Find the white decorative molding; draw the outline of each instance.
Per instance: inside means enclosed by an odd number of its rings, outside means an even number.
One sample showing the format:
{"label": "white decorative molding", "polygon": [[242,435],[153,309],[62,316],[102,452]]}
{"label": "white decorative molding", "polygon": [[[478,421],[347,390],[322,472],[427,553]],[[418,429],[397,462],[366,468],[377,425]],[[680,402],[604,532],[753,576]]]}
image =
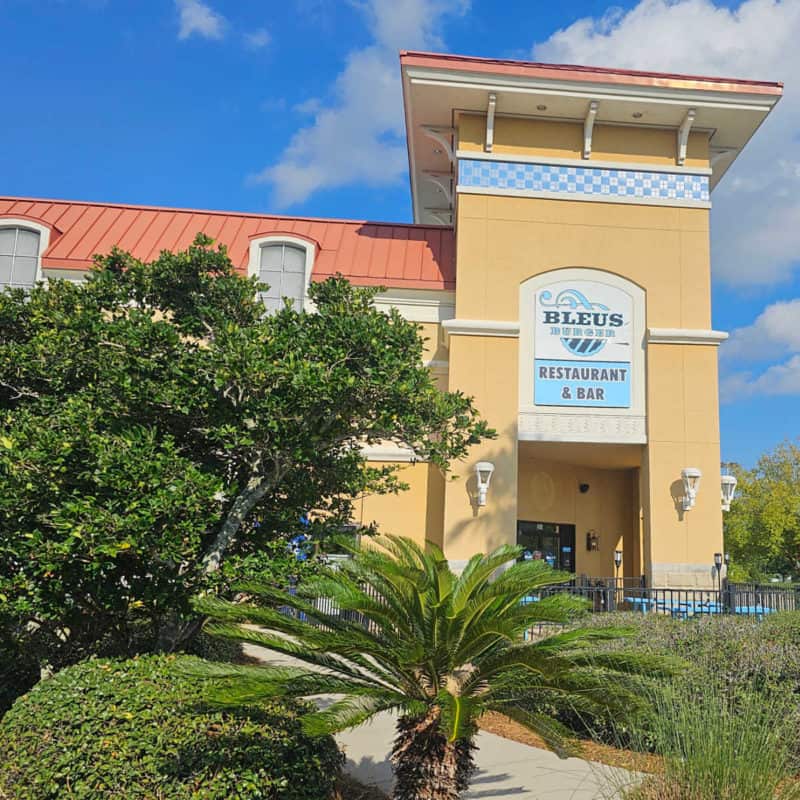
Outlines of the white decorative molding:
{"label": "white decorative molding", "polygon": [[581,408],[582,414],[558,412],[520,411],[518,418],[518,441],[573,442],[590,443],[647,444],[646,421],[645,415],[602,414]]}
{"label": "white decorative molding", "polygon": [[486,124],[485,147],[485,152],[489,153],[493,150],[494,127],[497,98],[495,93],[489,93],[487,105]]}
{"label": "white decorative molding", "polygon": [[466,186],[459,184],[456,188],[457,194],[470,194],[532,198],[556,200],[568,200],[580,202],[595,202],[688,208],[711,209],[712,205],[710,201],[696,200],[598,194],[584,194],[509,188]]}
{"label": "white decorative molding", "polygon": [[[564,158],[533,155],[498,153],[489,153],[467,150],[458,150],[457,159],[470,159],[490,161],[526,163],[573,167],[582,166],[581,160],[574,158]],[[656,164],[644,162],[636,162],[605,160],[598,160],[591,158],[591,164],[592,168],[609,169],[616,169],[634,171],[661,172],[667,173],[711,176],[713,172],[712,168],[677,166],[673,164]]]}
{"label": "white decorative molding", "polygon": [[688,140],[690,131],[696,116],[696,110],[691,107],[687,112],[677,132],[677,166],[684,166],[687,153]]}
{"label": "white decorative molding", "polygon": [[728,333],[720,331],[697,329],[663,328],[648,328],[648,344],[677,344],[718,346],[728,338]]}
{"label": "white decorative molding", "polygon": [[418,322],[440,323],[452,319],[455,315],[455,293],[451,291],[391,288],[375,297],[374,302],[375,306],[380,309],[393,308],[397,309],[403,317],[411,321]]}
{"label": "white decorative molding", "polygon": [[420,128],[422,132],[442,147],[448,158],[451,164],[455,164],[455,154],[452,142],[456,132],[454,127],[422,124]]}
{"label": "white decorative molding", "polygon": [[451,206],[454,200],[454,176],[452,171],[447,172],[443,171],[425,170],[421,174],[438,188],[443,194],[448,204],[448,213],[452,214]]}
{"label": "white decorative molding", "polygon": [[518,322],[492,320],[450,319],[442,322],[442,326],[446,336],[457,335],[484,336],[494,337],[515,338],[519,336],[520,326]]}
{"label": "white decorative molding", "polygon": [[585,161],[590,158],[592,150],[593,129],[598,110],[599,105],[597,101],[592,100],[589,104],[584,123],[584,141],[582,157]]}
{"label": "white decorative molding", "polygon": [[412,449],[391,443],[386,444],[364,445],[361,449],[361,455],[369,461],[382,462],[415,463],[418,462],[425,462]]}
{"label": "white decorative molding", "polygon": [[43,267],[41,273],[42,279],[46,281],[59,279],[69,281],[73,283],[81,283],[85,282],[89,274],[89,270],[80,270],[49,267]]}

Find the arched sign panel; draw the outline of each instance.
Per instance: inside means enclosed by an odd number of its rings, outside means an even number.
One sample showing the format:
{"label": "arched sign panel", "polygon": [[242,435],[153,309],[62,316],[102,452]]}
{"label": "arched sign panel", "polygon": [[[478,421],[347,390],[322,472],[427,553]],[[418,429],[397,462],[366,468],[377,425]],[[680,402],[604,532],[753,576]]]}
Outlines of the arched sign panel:
{"label": "arched sign panel", "polygon": [[646,438],[644,333],[645,329],[645,294],[643,289],[625,278],[604,270],[581,267],[557,269],[528,279],[520,285],[519,439],[525,440],[627,443],[645,443]]}
{"label": "arched sign panel", "polygon": [[631,408],[632,341],[633,333],[633,304],[631,295],[606,283],[585,280],[558,281],[541,288],[535,293],[534,372],[533,401],[536,406],[560,406],[614,408]]}

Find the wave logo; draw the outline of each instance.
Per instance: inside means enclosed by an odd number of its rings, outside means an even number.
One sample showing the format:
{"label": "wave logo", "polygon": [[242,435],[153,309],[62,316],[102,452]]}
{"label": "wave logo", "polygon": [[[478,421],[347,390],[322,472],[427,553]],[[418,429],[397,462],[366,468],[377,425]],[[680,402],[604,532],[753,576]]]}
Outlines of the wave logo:
{"label": "wave logo", "polygon": [[591,302],[584,294],[575,289],[566,289],[559,292],[554,298],[551,291],[542,291],[539,298],[540,305],[545,309],[544,322],[552,326],[558,325],[561,332],[566,333],[575,331],[575,326],[594,328],[598,335],[593,337],[564,335],[559,338],[566,351],[578,356],[592,356],[602,351],[606,344],[605,331],[599,330],[609,326],[617,327],[622,323],[621,315],[609,313],[610,309],[604,304]]}

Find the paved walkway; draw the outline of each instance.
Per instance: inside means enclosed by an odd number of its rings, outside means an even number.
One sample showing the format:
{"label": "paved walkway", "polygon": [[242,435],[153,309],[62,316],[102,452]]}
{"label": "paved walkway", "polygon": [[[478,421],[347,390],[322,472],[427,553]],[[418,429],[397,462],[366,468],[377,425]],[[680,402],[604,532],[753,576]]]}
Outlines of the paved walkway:
{"label": "paved walkway", "polygon": [[[574,758],[562,759],[550,752],[519,743],[485,732],[480,732],[477,737],[478,750],[476,756],[478,769],[465,800],[500,800],[505,797],[514,800],[615,800],[619,796],[612,786],[621,786],[627,779],[626,773]],[[386,712],[370,722],[337,736],[347,758],[345,770],[363,784],[377,786],[389,795],[392,787],[392,772],[388,757],[394,735],[394,717]],[[248,655],[273,664],[299,664],[292,659],[281,654],[251,645],[244,645]]]}
{"label": "paved walkway", "polygon": [[[466,800],[499,800],[503,798],[515,798],[519,800],[595,800],[618,797],[610,786],[624,777],[619,772],[575,758],[560,759],[552,753],[481,731],[477,737],[478,750],[476,754],[478,769],[469,791],[465,796]],[[392,773],[388,758],[394,731],[394,718],[388,714],[382,714],[373,721],[338,736],[347,758],[346,770],[362,783],[377,786],[389,795],[392,785]]]}

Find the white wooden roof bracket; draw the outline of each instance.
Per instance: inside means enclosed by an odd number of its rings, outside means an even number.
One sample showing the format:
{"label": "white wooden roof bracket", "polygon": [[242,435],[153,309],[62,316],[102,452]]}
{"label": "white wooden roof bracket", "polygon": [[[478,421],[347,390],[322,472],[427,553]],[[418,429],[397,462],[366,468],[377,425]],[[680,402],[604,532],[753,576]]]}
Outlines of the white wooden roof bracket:
{"label": "white wooden roof bracket", "polygon": [[425,207],[425,211],[439,221],[443,225],[451,225],[454,213],[452,208],[432,207]]}
{"label": "white wooden roof bracket", "polygon": [[677,132],[677,165],[683,166],[685,162],[687,153],[688,137],[696,115],[696,110],[691,107],[687,112]]}
{"label": "white wooden roof bracket", "polygon": [[455,164],[455,155],[453,145],[453,139],[455,132],[454,127],[431,125],[424,124],[420,126],[423,133],[440,145],[444,150],[451,164]]}
{"label": "white wooden roof bracket", "polygon": [[590,101],[584,122],[584,134],[583,159],[589,159],[592,151],[592,143],[593,129],[599,105],[598,101]]}
{"label": "white wooden roof bracket", "polygon": [[489,93],[488,98],[486,121],[485,152],[491,153],[493,148],[495,113],[496,110],[497,98],[495,93]]}
{"label": "white wooden roof bracket", "polygon": [[730,155],[738,152],[740,148],[732,147],[716,147],[712,146],[710,149],[710,163],[712,167],[723,158]]}
{"label": "white wooden roof bracket", "polygon": [[450,206],[453,202],[453,176],[451,172],[436,171],[430,170],[423,170],[422,175],[442,191]]}

